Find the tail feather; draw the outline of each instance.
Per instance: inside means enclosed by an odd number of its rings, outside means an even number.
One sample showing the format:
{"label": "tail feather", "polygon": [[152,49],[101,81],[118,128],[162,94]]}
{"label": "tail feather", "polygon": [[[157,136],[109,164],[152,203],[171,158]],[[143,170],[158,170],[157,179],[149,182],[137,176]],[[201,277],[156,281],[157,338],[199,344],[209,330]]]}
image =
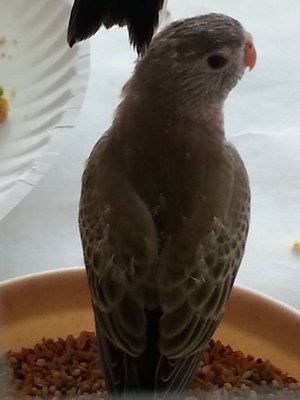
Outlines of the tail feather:
{"label": "tail feather", "polygon": [[155,372],[159,361],[158,342],[159,327],[160,311],[146,312],[148,324],[148,331],[146,348],[143,354],[138,357],[132,357],[113,345],[111,341],[104,335],[97,314],[97,310],[94,310],[96,329],[96,334],[99,346],[100,352],[101,363],[109,396],[115,399],[122,398],[131,399],[141,398],[141,393],[147,397],[153,397],[155,390]]}
{"label": "tail feather", "polygon": [[127,25],[130,42],[136,48],[138,53],[143,53],[151,40],[159,20],[159,12],[163,6],[164,0],[75,0],[72,9],[69,22],[67,39],[71,48],[76,42],[87,39],[98,31],[102,25],[108,29],[114,25],[124,26]]}
{"label": "tail feather", "polygon": [[107,387],[109,398],[116,400],[120,399],[125,400],[157,399],[164,400],[168,399],[177,400],[182,400],[186,397],[186,392],[194,375],[201,357],[201,353],[196,353],[188,357],[175,360],[169,360],[165,357],[160,355],[158,346],[159,340],[159,323],[161,315],[160,310],[146,311],[146,315],[148,324],[146,349],[142,355],[138,357],[132,357],[116,347],[112,343],[102,332],[96,309],[95,317],[97,338],[100,350],[101,362]]}

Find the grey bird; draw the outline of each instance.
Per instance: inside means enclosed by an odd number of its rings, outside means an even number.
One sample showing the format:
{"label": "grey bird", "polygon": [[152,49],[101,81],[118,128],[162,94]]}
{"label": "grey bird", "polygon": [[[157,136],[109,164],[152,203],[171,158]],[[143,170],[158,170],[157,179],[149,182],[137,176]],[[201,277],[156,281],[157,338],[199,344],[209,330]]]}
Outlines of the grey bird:
{"label": "grey bird", "polygon": [[226,141],[224,134],[223,107],[226,97],[242,76],[246,68],[253,68],[257,56],[251,37],[236,19],[220,14],[209,14],[174,22],[155,37],[144,57],[137,62],[134,73],[123,89],[123,98],[117,109],[112,125],[97,143],[91,153],[83,175],[79,219],[83,250],[95,319],[97,340],[108,393],[118,398],[146,393],[155,398],[182,398],[195,373],[203,351],[219,323],[243,256],[249,224],[250,192],[246,170],[236,149]]}

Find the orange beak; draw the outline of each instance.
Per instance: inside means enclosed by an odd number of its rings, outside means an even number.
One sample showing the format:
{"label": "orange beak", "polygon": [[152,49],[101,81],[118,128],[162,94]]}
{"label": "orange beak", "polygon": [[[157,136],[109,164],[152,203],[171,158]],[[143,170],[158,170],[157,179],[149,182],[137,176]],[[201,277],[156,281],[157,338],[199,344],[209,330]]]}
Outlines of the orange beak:
{"label": "orange beak", "polygon": [[248,66],[251,71],[254,67],[256,63],[256,59],[257,57],[255,48],[251,39],[248,39],[245,44],[244,53],[244,63],[247,68]]}

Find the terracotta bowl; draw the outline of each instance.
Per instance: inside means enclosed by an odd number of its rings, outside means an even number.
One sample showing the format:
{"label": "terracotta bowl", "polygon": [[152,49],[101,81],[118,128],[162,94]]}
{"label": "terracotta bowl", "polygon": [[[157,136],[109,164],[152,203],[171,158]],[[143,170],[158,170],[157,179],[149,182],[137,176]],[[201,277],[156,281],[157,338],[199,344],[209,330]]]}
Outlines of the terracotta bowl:
{"label": "terracotta bowl", "polygon": [[[83,268],[73,268],[32,275],[7,281],[0,284],[0,342],[1,350],[16,349],[33,345],[43,337],[65,337],[69,334],[77,335],[82,330],[94,330],[94,325],[85,272]],[[219,328],[215,334],[215,338],[221,339],[223,343],[229,344],[234,348],[264,359],[268,359],[274,364],[300,380],[300,312],[260,294],[235,285],[225,315]]]}

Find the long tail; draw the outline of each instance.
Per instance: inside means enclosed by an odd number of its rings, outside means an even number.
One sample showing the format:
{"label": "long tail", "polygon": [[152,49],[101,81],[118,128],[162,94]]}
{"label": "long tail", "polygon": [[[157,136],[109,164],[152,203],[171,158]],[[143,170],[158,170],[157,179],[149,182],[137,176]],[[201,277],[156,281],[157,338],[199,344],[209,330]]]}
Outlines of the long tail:
{"label": "long tail", "polygon": [[201,353],[194,354],[189,357],[171,361],[160,355],[158,347],[159,335],[159,321],[162,314],[158,309],[153,311],[146,311],[148,324],[147,335],[147,342],[145,351],[140,357],[132,357],[116,347],[103,335],[100,323],[96,311],[95,316],[97,338],[100,350],[101,361],[109,398],[111,400],[184,400],[191,381],[195,373],[201,357]]}
{"label": "long tail", "polygon": [[132,357],[114,346],[109,339],[104,336],[101,329],[101,324],[98,319],[96,310],[95,317],[96,331],[99,347],[102,367],[109,397],[114,399],[123,398],[121,399],[141,398],[141,394],[152,398],[155,390],[155,376],[159,358],[158,345],[158,324],[160,316],[157,311],[147,313],[148,323],[148,335],[146,349],[144,353],[139,357]]}

